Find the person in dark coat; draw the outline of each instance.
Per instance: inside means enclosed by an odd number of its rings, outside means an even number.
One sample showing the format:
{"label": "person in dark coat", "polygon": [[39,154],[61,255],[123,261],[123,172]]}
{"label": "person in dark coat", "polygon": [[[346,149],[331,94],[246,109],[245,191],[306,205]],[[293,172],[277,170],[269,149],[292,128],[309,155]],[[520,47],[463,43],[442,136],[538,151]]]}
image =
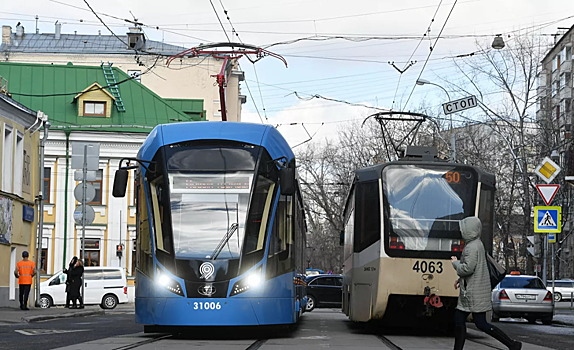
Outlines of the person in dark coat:
{"label": "person in dark coat", "polygon": [[492,310],[491,299],[491,287],[484,246],[480,238],[482,231],[482,227],[480,219],[476,217],[469,217],[460,221],[461,235],[465,242],[460,262],[455,255],[451,257],[453,267],[459,276],[454,285],[455,289],[460,288],[460,293],[455,313],[455,339],[454,350],[463,350],[466,336],[466,320],[471,312],[473,315],[473,320],[477,328],[493,337],[505,345],[511,350],[519,350],[523,347],[521,342],[513,340],[501,330],[486,321],[486,312]]}
{"label": "person in dark coat", "polygon": [[66,290],[65,288],[66,296],[66,303],[65,307],[70,309],[71,300],[72,302],[70,291],[70,284],[72,280],[71,275],[71,271],[75,266],[78,259],[75,255],[70,262],[68,268],[63,270],[63,272],[67,274],[66,283]]}
{"label": "person in dark coat", "polygon": [[[84,269],[83,265],[80,259],[77,259],[75,265],[70,271],[68,276],[70,281],[69,288],[69,295],[71,300],[73,304],[72,309],[80,308],[80,309],[84,308],[83,299],[80,293],[80,290],[82,286],[83,281],[82,280]],[[79,301],[79,306],[80,307],[76,306],[76,301]]]}

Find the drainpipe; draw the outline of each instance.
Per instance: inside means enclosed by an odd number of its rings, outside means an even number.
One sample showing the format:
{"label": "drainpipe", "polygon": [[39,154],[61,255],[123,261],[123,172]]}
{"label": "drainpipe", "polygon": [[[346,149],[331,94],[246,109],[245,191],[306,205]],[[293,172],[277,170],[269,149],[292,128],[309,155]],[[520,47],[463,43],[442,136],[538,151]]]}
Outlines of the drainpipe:
{"label": "drainpipe", "polygon": [[48,122],[48,117],[44,115],[43,120],[44,133],[43,137],[40,141],[40,179],[41,179],[38,198],[39,202],[39,221],[38,236],[36,258],[36,266],[38,270],[36,277],[36,293],[35,304],[38,308],[40,297],[40,273],[39,269],[41,262],[41,256],[43,229],[44,217],[43,219],[44,207],[43,189],[44,187],[44,146],[49,134],[49,129],[51,125],[49,121]]}
{"label": "drainpipe", "polygon": [[66,162],[65,183],[65,187],[64,196],[65,200],[64,205],[64,227],[63,252],[62,269],[66,268],[66,256],[67,240],[68,206],[68,194],[69,158],[69,142],[70,130],[69,128],[65,130],[66,140]]}

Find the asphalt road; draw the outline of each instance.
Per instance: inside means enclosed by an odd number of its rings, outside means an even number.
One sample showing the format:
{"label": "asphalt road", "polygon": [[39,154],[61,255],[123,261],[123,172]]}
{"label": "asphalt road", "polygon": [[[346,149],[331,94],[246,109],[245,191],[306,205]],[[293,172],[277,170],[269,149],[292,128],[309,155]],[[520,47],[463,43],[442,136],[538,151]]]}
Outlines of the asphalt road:
{"label": "asphalt road", "polygon": [[26,323],[4,324],[0,329],[0,349],[21,350],[47,350],[98,339],[127,334],[131,334],[143,331],[143,326],[135,324],[135,319],[133,311],[112,311],[105,315],[60,319],[34,323]]}
{"label": "asphalt road", "polygon": [[[123,348],[125,345],[147,343],[140,346],[136,345],[137,350],[160,349],[244,349],[314,349],[322,347],[335,347],[339,349],[439,349],[444,350],[452,347],[452,336],[420,330],[373,328],[351,322],[337,309],[317,309],[305,315],[299,325],[293,330],[284,329],[226,330],[217,328],[208,330],[193,331],[167,339],[153,340],[157,335],[143,335],[141,325],[135,325],[133,311],[118,311],[99,316],[55,320],[29,324],[25,323],[5,325],[0,328],[0,349],[28,350],[58,349],[56,348],[92,350]],[[497,325],[512,337],[528,343],[543,346],[548,349],[570,350],[574,341],[574,328],[559,325],[545,326],[541,324],[532,325],[523,320],[503,319]],[[502,345],[480,332],[473,329],[473,325],[469,324],[469,349],[505,349]],[[571,312],[566,309],[560,312]]]}

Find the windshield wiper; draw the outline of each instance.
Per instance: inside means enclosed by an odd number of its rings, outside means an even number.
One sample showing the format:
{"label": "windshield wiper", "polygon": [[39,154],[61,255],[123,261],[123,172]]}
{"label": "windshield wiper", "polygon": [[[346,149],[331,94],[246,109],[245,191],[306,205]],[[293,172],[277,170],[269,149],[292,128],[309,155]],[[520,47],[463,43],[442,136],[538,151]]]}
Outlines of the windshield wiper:
{"label": "windshield wiper", "polygon": [[229,228],[227,232],[219,243],[212,254],[212,256],[211,260],[216,260],[218,256],[221,252],[224,247],[228,242],[238,228],[238,224],[237,223],[233,223]]}

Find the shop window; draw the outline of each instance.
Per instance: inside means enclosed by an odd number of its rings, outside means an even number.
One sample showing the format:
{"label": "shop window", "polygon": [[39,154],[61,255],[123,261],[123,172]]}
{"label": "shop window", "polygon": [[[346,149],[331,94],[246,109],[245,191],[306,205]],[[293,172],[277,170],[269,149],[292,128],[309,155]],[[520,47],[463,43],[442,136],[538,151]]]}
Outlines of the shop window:
{"label": "shop window", "polygon": [[87,266],[100,266],[100,251],[89,250],[85,250],[84,253],[84,265]]}

